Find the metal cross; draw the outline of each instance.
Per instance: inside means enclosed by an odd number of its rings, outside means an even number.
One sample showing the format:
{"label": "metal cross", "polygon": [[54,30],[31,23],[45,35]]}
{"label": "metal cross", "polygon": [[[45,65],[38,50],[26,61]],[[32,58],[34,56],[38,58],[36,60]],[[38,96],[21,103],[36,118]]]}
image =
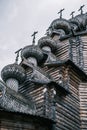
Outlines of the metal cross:
{"label": "metal cross", "polygon": [[62,9],[57,13],[60,14],[60,20],[62,17],[62,13],[65,9],[64,8]]}
{"label": "metal cross", "polygon": [[72,11],[70,15],[71,15],[73,19],[74,15],[75,11]]}
{"label": "metal cross", "polygon": [[19,53],[22,49],[22,48],[18,50],[14,53],[17,54],[15,61],[15,63],[19,64],[18,63]]}
{"label": "metal cross", "polygon": [[33,38],[32,45],[35,45],[35,37],[38,32],[37,30],[36,32],[35,32],[31,35]]}
{"label": "metal cross", "polygon": [[83,14],[83,7],[86,5],[82,5],[78,11],[81,11],[81,14]]}

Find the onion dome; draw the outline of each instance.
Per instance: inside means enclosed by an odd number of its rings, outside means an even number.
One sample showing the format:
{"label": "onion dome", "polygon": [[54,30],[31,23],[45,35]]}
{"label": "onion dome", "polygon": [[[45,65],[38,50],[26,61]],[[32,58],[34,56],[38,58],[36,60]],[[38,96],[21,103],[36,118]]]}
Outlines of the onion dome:
{"label": "onion dome", "polygon": [[[84,29],[86,29],[87,21],[87,14],[82,14],[78,15],[70,20],[70,24],[71,23],[77,26],[76,31],[86,30]],[[72,25],[71,24],[71,26],[72,26]]]}
{"label": "onion dome", "polygon": [[33,58],[32,57],[36,59],[39,64],[42,60],[43,58],[43,53],[40,48],[37,47],[39,46],[35,46],[31,45],[32,46],[27,46],[23,48],[21,52],[21,56],[27,59],[29,58]]}
{"label": "onion dome", "polygon": [[7,85],[7,86],[16,91],[18,90],[18,85],[22,83],[23,83],[24,79],[25,81],[26,75],[24,70],[20,65],[16,64],[11,64],[6,66],[2,69],[1,74],[1,76],[4,82],[5,81]]}
{"label": "onion dome", "polygon": [[70,22],[71,28],[76,31],[79,31],[80,30],[80,26],[78,20],[74,18],[73,18],[69,20]]}
{"label": "onion dome", "polygon": [[51,37],[48,36],[40,38],[38,42],[38,46],[42,49],[44,48],[42,47],[50,47],[51,51],[54,52],[57,48],[57,44],[56,43]]}
{"label": "onion dome", "polygon": [[25,71],[24,70],[20,65],[16,64],[11,64],[6,66],[2,69],[1,74],[1,76],[4,81],[7,82],[5,81],[9,78],[14,78],[18,80],[20,84],[24,81],[26,76],[25,75]]}
{"label": "onion dome", "polygon": [[66,33],[64,34],[69,34],[71,30],[71,27],[69,22],[65,19],[61,18],[62,19],[57,19],[52,22],[50,26],[51,27],[53,28],[51,29],[61,29]]}

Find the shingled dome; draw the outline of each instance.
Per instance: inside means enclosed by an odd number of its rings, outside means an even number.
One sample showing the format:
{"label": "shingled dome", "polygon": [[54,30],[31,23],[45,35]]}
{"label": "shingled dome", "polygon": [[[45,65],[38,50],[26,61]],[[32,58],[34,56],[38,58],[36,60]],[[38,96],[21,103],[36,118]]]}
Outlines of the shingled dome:
{"label": "shingled dome", "polygon": [[36,58],[37,62],[40,63],[42,61],[43,57],[43,53],[40,49],[40,48],[37,47],[39,46],[35,46],[31,45],[32,46],[27,46],[23,48],[21,52],[21,56],[27,59],[27,58],[32,57]]}
{"label": "shingled dome", "polygon": [[50,26],[51,27],[54,29],[60,29],[64,30],[65,34],[69,34],[71,30],[71,27],[69,21],[66,21],[68,20],[61,18],[63,19],[57,19],[52,22]]}
{"label": "shingled dome", "polygon": [[87,23],[87,14],[82,14],[78,15],[74,18],[71,19],[70,22],[71,23],[77,26],[78,28],[77,27],[76,31],[80,31],[86,29]]}
{"label": "shingled dome", "polygon": [[57,44],[56,43],[51,37],[47,36],[45,37],[43,37],[39,39],[38,44],[40,48],[42,48],[46,46],[50,47],[52,52],[54,52],[57,48]]}
{"label": "shingled dome", "polygon": [[1,76],[4,82],[5,80],[5,83],[8,79],[12,78],[18,80],[20,84],[25,80],[26,76],[24,69],[19,65],[17,64],[11,64],[6,66],[2,69],[1,74]]}

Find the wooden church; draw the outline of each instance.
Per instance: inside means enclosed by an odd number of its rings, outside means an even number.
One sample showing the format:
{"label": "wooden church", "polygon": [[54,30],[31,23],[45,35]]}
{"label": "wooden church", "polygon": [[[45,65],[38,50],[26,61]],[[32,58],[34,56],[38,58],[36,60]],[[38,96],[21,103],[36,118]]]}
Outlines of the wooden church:
{"label": "wooden church", "polygon": [[[56,19],[52,22],[47,30],[46,36],[39,38],[37,45],[35,45],[35,36],[37,32],[34,32],[32,45],[29,45],[17,51],[17,55],[15,63],[7,65],[2,69],[1,73],[2,81],[0,81],[0,130],[87,130],[87,13],[83,13],[82,5],[79,10],[81,13],[74,17],[73,14],[75,12],[71,12],[72,18],[68,20],[62,18],[62,13],[63,9],[59,11],[60,15],[60,19]],[[22,62],[18,63],[19,51],[21,55],[21,61]]]}

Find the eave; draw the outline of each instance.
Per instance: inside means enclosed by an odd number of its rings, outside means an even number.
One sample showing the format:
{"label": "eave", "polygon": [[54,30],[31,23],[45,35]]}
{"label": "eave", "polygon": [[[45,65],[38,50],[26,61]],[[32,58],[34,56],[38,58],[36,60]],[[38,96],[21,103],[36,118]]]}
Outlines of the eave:
{"label": "eave", "polygon": [[54,81],[53,81],[47,85],[50,86],[50,85],[53,86],[51,85],[55,86],[56,92],[59,91],[57,92],[61,92],[61,94],[65,95],[70,94],[70,92],[68,88],[64,87],[56,82]]}
{"label": "eave", "polygon": [[[67,39],[71,37],[82,36],[87,35],[87,30],[78,32],[71,33],[69,34],[64,36],[60,36],[59,40],[62,41]],[[59,33],[55,31],[53,31],[52,34],[52,36],[56,34],[59,35]]]}
{"label": "eave", "polygon": [[5,85],[1,80],[0,82],[0,89],[2,93],[2,96],[0,98],[0,108],[4,110],[6,110],[10,112],[19,112],[17,111],[24,113],[34,114],[36,110],[35,104],[34,103],[31,99],[30,97],[30,100],[25,97],[25,96],[21,94],[16,92],[10,88]]}
{"label": "eave", "polygon": [[18,112],[13,112],[1,109],[0,110],[0,121],[4,119],[6,120],[7,118],[7,120],[11,119],[12,120],[17,120],[15,121],[19,120],[17,121],[23,121],[23,120],[27,122],[31,122],[29,121],[32,120],[35,122],[39,122],[41,124],[42,123],[47,125],[51,125],[57,123],[55,121],[44,116],[37,115],[29,114]]}
{"label": "eave", "polygon": [[85,70],[83,70],[72,61],[69,59],[68,60],[60,61],[53,62],[49,63],[46,63],[45,66],[52,67],[56,67],[60,66],[65,65],[70,67],[75,71],[82,81],[87,81],[87,74],[83,71]]}

